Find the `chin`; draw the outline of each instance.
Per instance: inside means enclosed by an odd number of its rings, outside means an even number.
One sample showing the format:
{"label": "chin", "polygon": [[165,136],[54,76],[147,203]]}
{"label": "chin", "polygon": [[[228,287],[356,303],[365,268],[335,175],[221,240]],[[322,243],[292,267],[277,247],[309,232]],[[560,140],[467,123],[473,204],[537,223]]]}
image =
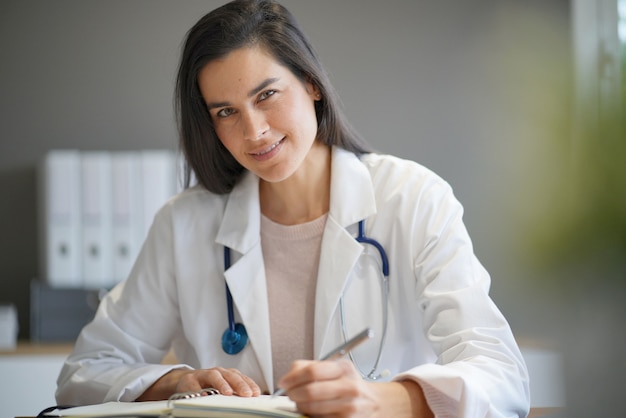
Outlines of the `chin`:
{"label": "chin", "polygon": [[257,173],[258,177],[265,182],[274,184],[282,182],[289,179],[293,174],[296,170],[291,170],[287,171],[281,170],[279,171],[278,170],[268,173]]}

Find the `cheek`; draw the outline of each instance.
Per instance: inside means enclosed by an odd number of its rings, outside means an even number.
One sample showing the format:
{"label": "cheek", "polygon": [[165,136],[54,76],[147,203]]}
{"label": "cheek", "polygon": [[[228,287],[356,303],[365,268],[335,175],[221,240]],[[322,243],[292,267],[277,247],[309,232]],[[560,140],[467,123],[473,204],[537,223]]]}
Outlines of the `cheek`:
{"label": "cheek", "polygon": [[316,111],[313,103],[308,103],[306,107],[307,108],[302,111],[306,111],[306,124],[302,128],[307,130],[307,132],[313,137],[310,139],[314,140],[317,136],[318,128],[318,124]]}
{"label": "cheek", "polygon": [[226,128],[228,127],[215,127],[215,132],[218,138],[225,148],[231,152],[231,155],[233,152],[233,148],[236,143],[233,134],[232,129]]}
{"label": "cheek", "polygon": [[317,118],[313,102],[308,100],[308,98],[302,98],[299,100],[294,100],[285,107],[283,111],[279,113],[279,120],[287,126],[288,125],[295,128],[302,134],[314,132],[314,137],[317,132]]}

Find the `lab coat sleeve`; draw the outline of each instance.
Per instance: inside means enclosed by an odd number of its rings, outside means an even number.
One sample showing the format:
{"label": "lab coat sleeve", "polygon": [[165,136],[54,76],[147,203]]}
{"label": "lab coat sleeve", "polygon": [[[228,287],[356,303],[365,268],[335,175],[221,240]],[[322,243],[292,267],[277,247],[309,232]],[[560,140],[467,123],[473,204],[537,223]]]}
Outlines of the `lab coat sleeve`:
{"label": "lab coat sleeve", "polygon": [[415,285],[413,295],[423,319],[419,325],[438,358],[434,364],[422,364],[397,376],[394,380],[413,379],[421,385],[428,403],[437,417],[515,417],[528,415],[529,393],[527,369],[508,323],[489,296],[490,277],[474,255],[472,244],[462,220],[463,210],[447,184],[441,180],[432,182],[419,197],[413,213],[413,233],[407,258],[411,259]]}
{"label": "lab coat sleeve", "polygon": [[161,360],[168,349],[173,338],[180,329],[180,321],[177,306],[176,288],[173,276],[173,253],[171,248],[172,236],[169,209],[166,205],[158,214],[128,279],[111,290],[102,300],[94,319],[80,333],[73,351],[67,359],[57,381],[56,399],[59,404],[81,405],[113,401],[133,401],[161,376],[174,368],[188,367],[184,365],[161,365]]}

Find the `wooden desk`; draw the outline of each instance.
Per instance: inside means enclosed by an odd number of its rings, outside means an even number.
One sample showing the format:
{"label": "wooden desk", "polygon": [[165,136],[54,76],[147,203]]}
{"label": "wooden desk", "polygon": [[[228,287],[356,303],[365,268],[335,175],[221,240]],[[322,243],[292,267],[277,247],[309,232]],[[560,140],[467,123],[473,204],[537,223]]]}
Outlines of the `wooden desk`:
{"label": "wooden desk", "polygon": [[557,414],[563,413],[564,408],[552,407],[542,407],[538,408],[531,408],[529,413],[528,418],[547,417],[553,416]]}
{"label": "wooden desk", "polygon": [[34,355],[69,355],[73,347],[73,343],[33,343],[26,341],[19,341],[15,349],[10,350],[0,349],[0,356],[5,357],[11,356]]}

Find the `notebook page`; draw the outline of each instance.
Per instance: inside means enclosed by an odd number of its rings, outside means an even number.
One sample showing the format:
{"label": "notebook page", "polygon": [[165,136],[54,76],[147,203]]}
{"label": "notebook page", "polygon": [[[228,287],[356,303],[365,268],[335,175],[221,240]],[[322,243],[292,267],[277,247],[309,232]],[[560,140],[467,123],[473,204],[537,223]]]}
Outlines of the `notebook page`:
{"label": "notebook page", "polygon": [[158,416],[169,412],[168,401],[151,401],[149,402],[108,402],[100,404],[91,405],[76,407],[54,411],[54,416],[87,418],[94,417],[101,417],[132,416],[141,417]]}
{"label": "notebook page", "polygon": [[304,417],[296,409],[295,403],[285,396],[273,397],[269,395],[263,395],[256,397],[245,397],[217,395],[196,398],[180,400],[175,401],[172,413],[173,416],[180,417],[251,417],[255,416],[262,417],[280,417],[291,418]]}

